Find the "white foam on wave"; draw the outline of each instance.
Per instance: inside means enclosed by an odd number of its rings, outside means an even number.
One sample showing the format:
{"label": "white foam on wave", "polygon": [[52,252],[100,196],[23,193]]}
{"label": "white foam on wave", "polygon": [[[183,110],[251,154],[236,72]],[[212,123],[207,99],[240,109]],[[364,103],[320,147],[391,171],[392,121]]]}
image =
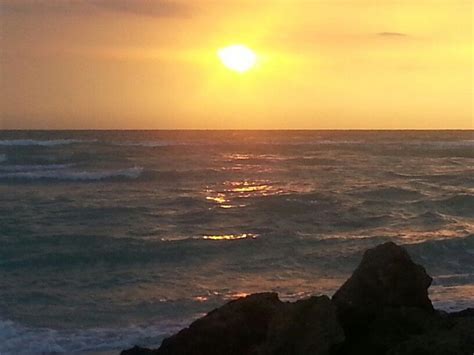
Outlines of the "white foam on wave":
{"label": "white foam on wave", "polygon": [[0,172],[8,172],[10,173],[23,172],[48,171],[53,170],[58,170],[67,168],[73,166],[73,164],[34,164],[32,165],[8,165],[0,166]]}
{"label": "white foam on wave", "polygon": [[136,345],[157,347],[163,338],[181,329],[188,322],[178,321],[165,321],[144,326],[134,325],[122,328],[95,328],[71,330],[57,330],[53,329],[28,327],[9,320],[0,320],[0,354],[4,355],[73,353],[109,351],[113,350],[117,352]]}
{"label": "white foam on wave", "polygon": [[459,148],[463,148],[467,147],[468,148],[474,146],[474,140],[451,140],[433,141],[427,140],[429,141],[423,140],[411,140],[407,141],[397,141],[379,142],[375,142],[375,144],[385,144],[389,146],[400,146],[404,145],[410,147],[422,148],[429,149],[440,149]]}
{"label": "white foam on wave", "polygon": [[255,143],[265,145],[273,145],[280,146],[278,145],[295,146],[306,146],[329,145],[353,145],[366,144],[366,142],[357,140],[333,140],[311,139],[313,140],[297,141],[259,141]]}
{"label": "white foam on wave", "polygon": [[115,178],[123,178],[136,179],[141,175],[144,169],[141,167],[130,168],[117,170],[87,171],[81,171],[68,169],[68,170],[60,168],[56,169],[41,169],[37,170],[21,171],[0,173],[0,179],[15,179],[38,180],[44,179],[53,180],[80,181],[94,181]]}
{"label": "white foam on wave", "polygon": [[88,143],[95,142],[95,140],[89,140],[67,139],[44,140],[24,139],[13,139],[11,140],[0,140],[0,146],[55,146],[72,144],[83,143]]}
{"label": "white foam on wave", "polygon": [[173,146],[182,145],[189,145],[192,143],[184,142],[171,141],[167,141],[161,140],[163,141],[135,141],[115,142],[111,143],[114,145],[120,146],[141,147],[150,147],[148,148],[159,147]]}

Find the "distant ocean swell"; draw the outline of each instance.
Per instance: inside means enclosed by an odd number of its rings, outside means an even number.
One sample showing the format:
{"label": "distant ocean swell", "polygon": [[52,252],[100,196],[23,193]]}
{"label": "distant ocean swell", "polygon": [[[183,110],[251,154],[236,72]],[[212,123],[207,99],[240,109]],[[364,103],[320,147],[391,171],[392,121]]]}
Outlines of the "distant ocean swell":
{"label": "distant ocean swell", "polygon": [[202,169],[180,170],[147,170],[143,167],[137,166],[126,168],[105,170],[105,169],[84,170],[74,164],[36,164],[34,165],[0,165],[0,180],[10,181],[36,181],[47,180],[85,182],[92,181],[108,180],[137,179],[142,177],[146,179],[160,179],[170,181],[174,179],[180,179],[185,178],[191,175],[195,177],[212,176],[223,175],[225,171],[218,169]]}
{"label": "distant ocean swell", "polygon": [[123,178],[128,179],[135,179],[141,176],[144,169],[141,167],[135,167],[123,169],[111,170],[105,170],[89,171],[66,169],[72,165],[55,164],[50,165],[37,165],[23,166],[19,165],[11,166],[0,166],[0,180],[47,180],[70,181],[95,181],[113,179],[119,179]]}
{"label": "distant ocean swell", "polygon": [[11,140],[0,140],[0,146],[36,146],[51,147],[65,145],[83,143],[92,143],[96,140],[91,140],[69,139],[45,140],[23,139],[13,139]]}
{"label": "distant ocean swell", "polygon": [[[51,147],[76,144],[85,144],[112,145],[128,147],[147,147],[151,148],[158,147],[189,145],[239,145],[243,143],[238,140],[229,140],[225,141],[217,140],[213,142],[202,140],[194,140],[185,142],[177,140],[172,140],[122,141],[91,139],[75,139],[69,138],[65,139],[37,140],[38,139],[0,139],[0,147],[17,146],[34,146]],[[419,148],[453,148],[474,147],[474,140],[448,141],[413,141],[409,142],[399,141],[378,141],[352,140],[334,139],[336,140],[318,139],[311,140],[300,140],[296,141],[280,140],[258,140],[250,141],[247,143],[258,145],[354,145],[385,145],[389,147],[398,147],[402,144]]]}

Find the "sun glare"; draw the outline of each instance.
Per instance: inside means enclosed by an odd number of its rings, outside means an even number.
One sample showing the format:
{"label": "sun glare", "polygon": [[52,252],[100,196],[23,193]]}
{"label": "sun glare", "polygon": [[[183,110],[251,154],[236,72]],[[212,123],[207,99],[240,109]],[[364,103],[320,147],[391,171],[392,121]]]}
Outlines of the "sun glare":
{"label": "sun glare", "polygon": [[226,67],[230,69],[239,73],[243,73],[246,72],[254,67],[257,61],[257,57],[255,53],[249,48],[243,45],[233,45],[219,49],[217,53],[219,58]]}

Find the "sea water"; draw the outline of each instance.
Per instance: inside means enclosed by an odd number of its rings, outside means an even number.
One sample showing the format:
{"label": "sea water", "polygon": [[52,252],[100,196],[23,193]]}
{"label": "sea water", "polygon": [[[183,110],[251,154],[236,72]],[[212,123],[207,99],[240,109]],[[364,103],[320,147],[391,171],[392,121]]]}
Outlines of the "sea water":
{"label": "sea water", "polygon": [[315,294],[332,294],[351,273],[366,249],[383,242],[394,241],[405,246],[416,261],[424,265],[434,279],[430,295],[436,307],[452,311],[474,305],[474,142],[473,131],[403,131],[397,132],[325,131],[0,131],[0,354],[118,351],[134,345],[157,346],[163,338],[207,312],[233,298],[259,291],[276,291],[283,300],[293,300]]}

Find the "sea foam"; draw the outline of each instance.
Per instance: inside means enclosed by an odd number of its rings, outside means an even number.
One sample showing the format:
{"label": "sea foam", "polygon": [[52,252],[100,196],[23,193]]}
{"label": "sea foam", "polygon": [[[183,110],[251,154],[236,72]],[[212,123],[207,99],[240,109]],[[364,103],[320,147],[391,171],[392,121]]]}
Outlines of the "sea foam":
{"label": "sea foam", "polygon": [[118,178],[136,179],[141,176],[144,169],[141,167],[135,167],[123,169],[111,170],[89,171],[83,171],[68,169],[63,169],[56,166],[56,168],[50,169],[42,169],[38,167],[28,170],[23,170],[17,167],[18,170],[14,171],[0,172],[0,179],[7,180],[49,180],[72,181],[94,181]]}
{"label": "sea foam", "polygon": [[0,140],[0,146],[55,146],[72,144],[83,143],[87,143],[94,142],[94,140],[65,139],[42,140],[28,139],[9,139],[5,140]]}
{"label": "sea foam", "polygon": [[0,354],[5,355],[38,354],[77,353],[88,352],[93,351],[98,352],[122,349],[128,347],[132,344],[154,344],[159,345],[162,338],[175,332],[183,326],[186,322],[162,322],[144,326],[140,325],[133,325],[122,328],[95,328],[75,330],[58,330],[46,328],[27,327],[9,320],[0,320]]}

